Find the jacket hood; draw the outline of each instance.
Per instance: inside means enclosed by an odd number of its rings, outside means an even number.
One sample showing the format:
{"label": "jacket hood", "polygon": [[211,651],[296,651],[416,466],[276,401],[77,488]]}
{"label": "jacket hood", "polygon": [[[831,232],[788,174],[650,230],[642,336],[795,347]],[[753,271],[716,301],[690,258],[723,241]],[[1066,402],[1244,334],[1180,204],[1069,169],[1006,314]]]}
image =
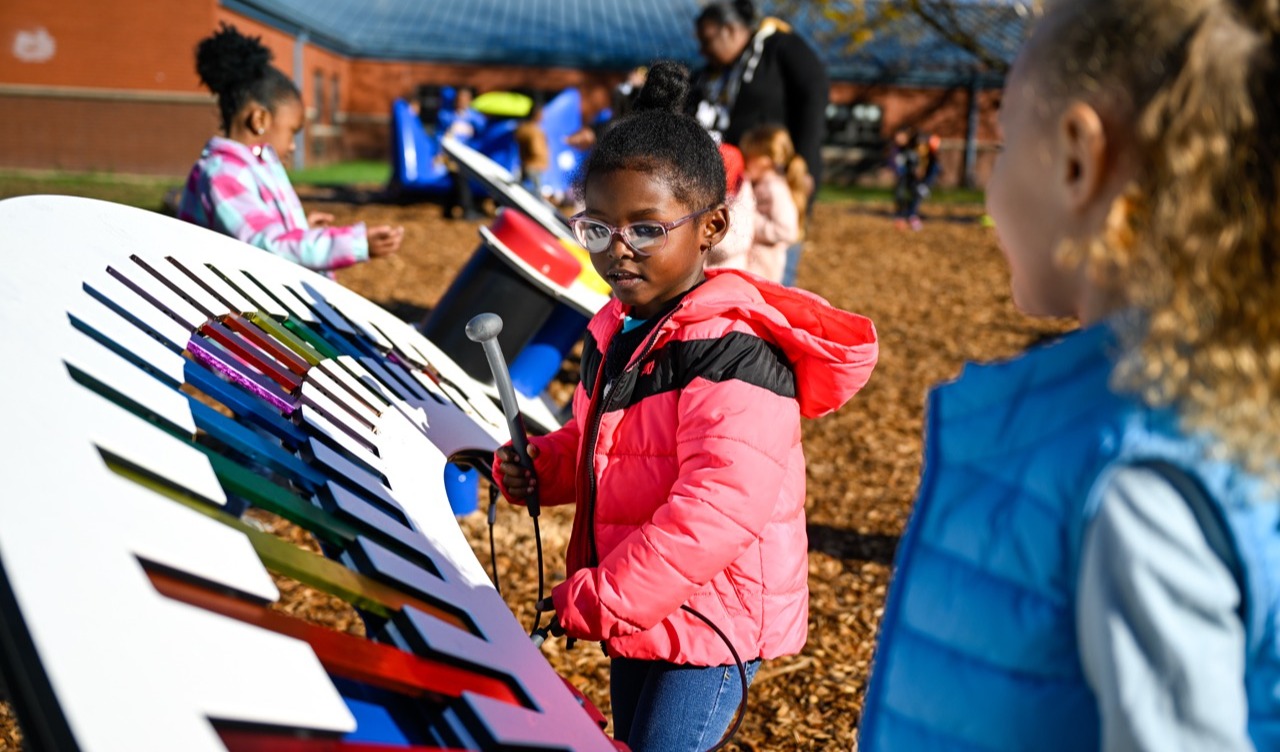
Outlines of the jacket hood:
{"label": "jacket hood", "polygon": [[[873,322],[866,317],[836,308],[820,296],[801,289],[787,287],[735,269],[708,269],[707,281],[688,293],[666,327],[675,327],[708,319],[726,317],[747,322],[758,335],[780,347],[794,368],[800,412],[806,418],[818,418],[837,410],[867,383],[878,358],[878,341]],[[622,316],[622,306],[614,299],[611,303]]]}

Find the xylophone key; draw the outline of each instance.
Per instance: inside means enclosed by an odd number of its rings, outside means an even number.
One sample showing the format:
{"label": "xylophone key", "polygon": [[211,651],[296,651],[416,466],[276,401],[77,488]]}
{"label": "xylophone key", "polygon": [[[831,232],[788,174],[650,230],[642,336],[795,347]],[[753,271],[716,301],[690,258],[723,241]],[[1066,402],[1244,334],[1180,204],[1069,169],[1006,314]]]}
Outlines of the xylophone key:
{"label": "xylophone key", "polygon": [[71,375],[78,382],[118,405],[175,435],[191,437],[197,430],[183,395],[163,384],[81,332],[79,337],[72,341],[70,350],[64,360]]}
{"label": "xylophone key", "polygon": [[[366,409],[378,415],[384,412],[390,402],[383,395],[376,393],[354,375],[350,369],[351,360],[348,355],[341,358],[323,362],[317,368],[340,386],[350,397],[358,402]],[[349,363],[342,363],[344,357]]]}
{"label": "xylophone key", "polygon": [[157,590],[168,597],[302,640],[310,644],[326,668],[337,675],[412,696],[427,693],[448,697],[458,697],[465,691],[513,704],[521,704],[518,693],[502,680],[463,670],[371,641],[323,627],[178,578],[161,570],[148,568],[148,573]]}
{"label": "xylophone key", "polygon": [[193,398],[189,398],[190,408],[196,427],[228,448],[282,476],[300,487],[313,491],[327,482],[325,476],[278,443],[231,419]]}
{"label": "xylophone key", "polygon": [[233,266],[220,264],[207,264],[206,266],[213,274],[254,305],[243,312],[261,311],[278,319],[285,319],[290,312],[259,287],[239,269]]}
{"label": "xylophone key", "polygon": [[118,280],[190,332],[196,330],[208,317],[162,283],[138,267],[131,266],[108,266],[107,273]]}
{"label": "xylophone key", "polygon": [[380,457],[373,453],[372,449],[361,442],[355,440],[347,433],[332,422],[321,412],[309,405],[303,403],[297,414],[299,420],[312,436],[327,443],[330,447],[343,453],[350,460],[373,474],[385,477],[386,471]]}
{"label": "xylophone key", "polygon": [[81,287],[93,298],[103,304],[165,346],[179,354],[183,351],[193,330],[174,320],[135,291],[112,276],[104,273],[90,277]]}
{"label": "xylophone key", "polygon": [[136,254],[129,257],[135,264],[199,311],[207,320],[230,313],[232,309],[192,281],[171,265],[155,265]]}
{"label": "xylophone key", "polygon": [[68,308],[68,317],[72,326],[94,339],[117,355],[149,373],[172,388],[177,388],[182,382],[185,359],[122,317],[112,308],[93,301],[78,301]]}
{"label": "xylophone key", "polygon": [[263,429],[289,445],[294,447],[304,444],[308,438],[304,430],[282,415],[281,411],[226,380],[197,361],[187,361],[184,371],[186,383],[225,406],[241,420]]}
{"label": "xylophone key", "polygon": [[326,356],[298,336],[281,322],[268,315],[256,311],[248,316],[249,321],[292,351],[311,367],[326,359]]}
{"label": "xylophone key", "polygon": [[323,297],[306,282],[289,284],[281,284],[282,289],[291,294],[303,304],[313,311],[318,320],[339,331],[349,336],[358,335],[361,331],[331,306]]}
{"label": "xylophone key", "polygon": [[301,386],[302,378],[293,372],[267,352],[215,320],[210,320],[201,325],[199,333],[213,340],[275,382],[288,392],[293,392]]}
{"label": "xylophone key", "polygon": [[330,477],[355,491],[380,507],[402,516],[403,510],[395,499],[392,490],[386,486],[386,477],[375,476],[316,439],[312,439],[309,443],[309,451],[316,461],[332,472]]}
{"label": "xylophone key", "polygon": [[288,312],[284,320],[294,319],[313,324],[319,321],[315,313],[297,297],[270,276],[259,271],[253,271],[243,270],[243,274],[254,283],[259,290],[269,296]]}
{"label": "xylophone key", "polygon": [[363,423],[356,419],[331,400],[312,383],[309,381],[304,384],[299,393],[301,405],[309,406],[320,413],[349,436],[365,446],[370,452],[375,451],[378,439],[372,425]]}
{"label": "xylophone key", "polygon": [[223,278],[204,265],[196,261],[184,261],[168,255],[166,261],[206,292],[214,297],[232,313],[243,314],[257,310],[258,306],[243,295]]}
{"label": "xylophone key", "polygon": [[292,372],[300,376],[305,375],[310,367],[309,362],[297,355],[294,351],[251,321],[237,314],[231,314],[223,318],[222,323],[229,328],[269,354]]}
{"label": "xylophone key", "polygon": [[362,424],[366,424],[371,428],[375,427],[380,414],[365,403],[355,397],[337,381],[331,377],[325,369],[318,367],[307,375],[306,382],[314,386],[333,402],[339,405]]}
{"label": "xylophone key", "polygon": [[193,337],[188,344],[188,351],[194,360],[251,394],[269,403],[283,414],[291,414],[297,405],[298,399],[286,393],[276,384],[250,368],[214,341],[200,337]]}
{"label": "xylophone key", "polygon": [[314,322],[306,322],[293,316],[283,321],[283,326],[299,338],[306,342],[326,359],[335,358],[343,354],[343,350],[320,334]]}

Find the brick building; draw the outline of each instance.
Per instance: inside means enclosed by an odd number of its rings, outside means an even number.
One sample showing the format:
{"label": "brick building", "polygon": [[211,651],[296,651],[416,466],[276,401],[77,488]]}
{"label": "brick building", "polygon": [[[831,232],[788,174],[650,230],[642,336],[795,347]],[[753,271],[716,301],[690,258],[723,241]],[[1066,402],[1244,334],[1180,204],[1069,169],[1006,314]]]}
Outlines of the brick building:
{"label": "brick building", "polygon": [[[224,21],[260,37],[275,53],[275,64],[298,83],[309,113],[299,159],[310,165],[350,158],[380,159],[387,153],[390,103],[396,97],[412,97],[421,86],[470,84],[480,90],[579,86],[589,107],[604,107],[611,88],[630,67],[664,56],[699,64],[691,27],[700,5],[698,0],[462,0],[449,2],[310,0],[4,0],[0,10],[0,168],[94,170],[177,175],[184,173],[218,125],[213,99],[199,84],[193,61],[195,44]],[[987,170],[1000,77],[984,73],[953,46],[927,36],[885,34],[854,54],[843,53],[843,41],[823,36],[821,13],[791,19],[827,58],[832,72],[831,115],[833,175],[859,175],[878,160],[880,143],[899,124],[914,124],[944,137],[946,173],[953,181],[966,174],[980,182]],[[993,13],[1010,55],[1024,27],[1008,2],[992,2],[972,12]]]}

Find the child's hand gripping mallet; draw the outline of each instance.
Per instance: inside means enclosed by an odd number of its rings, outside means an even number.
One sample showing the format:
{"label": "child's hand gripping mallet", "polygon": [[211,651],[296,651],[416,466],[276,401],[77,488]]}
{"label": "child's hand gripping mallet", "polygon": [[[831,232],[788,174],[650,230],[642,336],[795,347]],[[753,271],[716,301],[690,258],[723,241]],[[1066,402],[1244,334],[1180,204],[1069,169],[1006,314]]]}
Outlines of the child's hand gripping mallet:
{"label": "child's hand gripping mallet", "polygon": [[[466,337],[482,345],[497,389],[519,464],[534,474],[534,466],[528,451],[528,440],[519,411],[517,399],[497,337],[501,332],[503,324],[501,317],[492,313],[482,313],[472,318],[465,327]],[[540,512],[538,489],[535,484],[524,501],[535,526],[535,539],[538,551],[539,586],[538,599],[535,605],[536,617],[535,626],[531,635],[536,646],[540,647],[550,631],[558,631],[555,620],[546,628],[540,628],[540,617],[545,605],[542,574],[542,556],[540,535],[537,529]]]}

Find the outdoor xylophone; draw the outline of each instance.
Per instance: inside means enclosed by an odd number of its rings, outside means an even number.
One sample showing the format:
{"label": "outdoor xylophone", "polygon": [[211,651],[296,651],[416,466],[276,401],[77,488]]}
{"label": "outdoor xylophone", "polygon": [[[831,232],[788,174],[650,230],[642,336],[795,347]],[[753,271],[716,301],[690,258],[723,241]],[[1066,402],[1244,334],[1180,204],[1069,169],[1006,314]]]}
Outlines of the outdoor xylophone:
{"label": "outdoor xylophone", "polygon": [[[507,438],[503,414],[473,379],[407,324],[337,284],[249,246],[169,218],[104,202],[39,195],[0,202],[0,229],[8,253],[0,279],[0,339],[8,356],[0,370],[4,471],[0,503],[0,670],[32,750],[367,752],[374,750],[495,749],[615,750],[594,711],[555,674],[494,589],[455,521],[444,492],[445,463],[468,454],[482,459]],[[367,639],[312,624],[271,607],[281,596],[268,571],[347,600],[365,621]],[[324,557],[264,531],[243,514],[251,508],[283,518],[317,539]]]}

